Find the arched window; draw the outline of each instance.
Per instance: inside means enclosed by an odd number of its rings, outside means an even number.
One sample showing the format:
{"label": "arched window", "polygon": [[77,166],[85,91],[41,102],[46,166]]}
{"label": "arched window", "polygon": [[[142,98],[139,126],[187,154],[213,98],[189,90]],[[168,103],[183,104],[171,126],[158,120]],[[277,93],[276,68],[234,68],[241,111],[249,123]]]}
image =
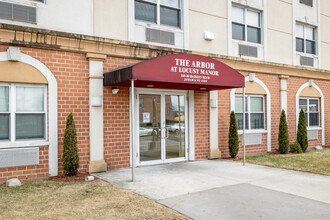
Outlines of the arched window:
{"label": "arched window", "polygon": [[[266,85],[259,79],[254,76],[256,75],[250,73],[249,76],[245,77],[245,91],[246,95],[245,106],[246,117],[245,128],[248,135],[247,140],[247,144],[248,142],[250,133],[255,135],[251,135],[251,145],[261,144],[262,138],[261,134],[267,133],[267,150],[270,151],[271,149],[271,123],[270,98],[270,93]],[[237,119],[239,134],[242,133],[243,125],[243,89],[232,89],[230,99],[231,97],[231,111],[234,111]]]}

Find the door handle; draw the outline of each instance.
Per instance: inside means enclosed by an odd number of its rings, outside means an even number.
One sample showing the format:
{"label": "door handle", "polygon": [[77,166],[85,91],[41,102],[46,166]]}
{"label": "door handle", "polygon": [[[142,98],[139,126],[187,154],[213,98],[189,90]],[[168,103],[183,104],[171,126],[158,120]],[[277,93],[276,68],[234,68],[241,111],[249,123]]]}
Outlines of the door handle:
{"label": "door handle", "polygon": [[168,139],[169,137],[169,132],[167,127],[161,127],[161,131],[163,131],[164,128],[165,132],[165,136],[161,138],[164,139]]}

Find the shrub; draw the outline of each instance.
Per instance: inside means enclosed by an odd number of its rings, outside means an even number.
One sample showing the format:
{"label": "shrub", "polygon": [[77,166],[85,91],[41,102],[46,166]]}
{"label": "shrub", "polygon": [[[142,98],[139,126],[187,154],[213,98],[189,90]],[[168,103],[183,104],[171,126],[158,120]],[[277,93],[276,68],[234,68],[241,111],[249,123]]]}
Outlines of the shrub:
{"label": "shrub", "polygon": [[229,147],[229,153],[231,157],[232,158],[236,158],[237,154],[238,154],[239,146],[239,141],[237,129],[237,123],[234,111],[232,111],[230,116],[230,120],[229,137],[229,143],[228,141]]}
{"label": "shrub", "polygon": [[64,174],[67,176],[74,176],[77,174],[79,166],[79,158],[78,154],[77,141],[76,130],[72,113],[70,113],[67,118],[66,127],[64,135],[63,146],[63,155],[62,160],[63,158],[63,164]]}
{"label": "shrub", "polygon": [[296,143],[290,144],[289,149],[290,147],[290,152],[295,153],[302,153],[303,152],[299,143],[298,142],[294,142]]}
{"label": "shrub", "polygon": [[304,112],[302,108],[299,115],[298,129],[297,132],[297,141],[300,145],[303,152],[305,152],[307,150],[308,146],[307,129],[305,113]]}
{"label": "shrub", "polygon": [[289,148],[288,130],[287,124],[285,111],[283,109],[280,117],[279,132],[278,138],[279,146],[279,150],[281,154],[285,154],[288,152]]}

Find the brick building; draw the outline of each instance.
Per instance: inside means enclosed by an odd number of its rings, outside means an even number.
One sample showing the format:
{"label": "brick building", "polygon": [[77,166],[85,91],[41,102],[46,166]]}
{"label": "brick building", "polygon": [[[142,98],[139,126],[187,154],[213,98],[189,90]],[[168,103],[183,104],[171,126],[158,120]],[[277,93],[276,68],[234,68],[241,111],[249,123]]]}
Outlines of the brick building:
{"label": "brick building", "polygon": [[[242,132],[243,104],[242,89],[234,82],[218,89],[210,89],[211,84],[201,83],[179,85],[170,79],[171,75],[162,74],[162,62],[158,63],[159,69],[145,69],[142,75],[150,74],[160,78],[168,78],[167,82],[136,83],[133,98],[130,84],[106,84],[104,76],[127,71],[142,63],[146,64],[155,58],[180,55],[191,57],[196,55],[227,65],[244,76],[246,95],[246,148],[248,156],[277,150],[278,128],[281,110],[285,110],[287,114],[290,143],[295,141],[299,110],[303,108],[307,115],[309,147],[330,144],[329,136],[330,128],[326,122],[330,117],[329,106],[330,70],[329,57],[330,33],[328,29],[330,10],[330,2],[323,0],[304,1],[292,0],[283,1],[251,0],[240,1],[232,0],[210,1],[208,5],[196,0],[155,1],[89,0],[83,1],[78,7],[74,0],[0,0],[0,182],[15,177],[22,179],[39,179],[55,176],[62,172],[61,160],[63,139],[67,114],[73,112],[77,130],[80,164],[80,172],[95,172],[132,166],[132,155],[136,166],[223,157],[228,157],[228,135],[230,111],[235,110],[240,135]],[[223,69],[219,69],[220,75],[230,73]]]}

